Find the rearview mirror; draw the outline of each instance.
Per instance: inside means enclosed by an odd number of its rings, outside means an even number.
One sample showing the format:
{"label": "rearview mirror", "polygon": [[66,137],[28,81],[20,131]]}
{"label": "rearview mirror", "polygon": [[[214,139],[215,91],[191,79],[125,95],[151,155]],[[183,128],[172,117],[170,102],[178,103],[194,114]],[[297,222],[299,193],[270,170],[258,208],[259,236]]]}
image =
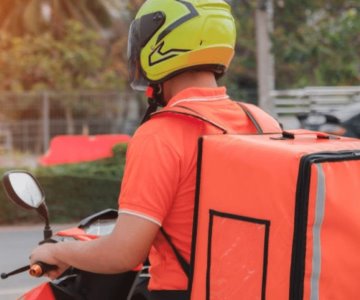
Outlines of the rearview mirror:
{"label": "rearview mirror", "polygon": [[7,196],[11,200],[16,204],[26,209],[36,210],[39,215],[45,220],[44,236],[44,240],[49,240],[52,235],[52,231],[50,227],[49,220],[49,216],[48,209],[45,202],[45,194],[40,185],[34,176],[29,173],[25,171],[11,171],[4,174],[2,180]]}
{"label": "rearview mirror", "polygon": [[9,198],[15,203],[20,206],[27,209],[38,209],[44,202],[44,193],[41,188],[37,181],[31,174],[24,171],[13,171],[5,174],[3,178],[3,182],[4,186]]}
{"label": "rearview mirror", "polygon": [[50,227],[49,220],[49,216],[48,209],[45,202],[45,194],[40,185],[34,176],[29,173],[25,171],[11,171],[4,174],[2,181],[8,198],[18,205],[26,209],[31,209],[36,210],[39,215],[45,220],[44,237],[45,241],[50,239],[52,235],[52,231]]}

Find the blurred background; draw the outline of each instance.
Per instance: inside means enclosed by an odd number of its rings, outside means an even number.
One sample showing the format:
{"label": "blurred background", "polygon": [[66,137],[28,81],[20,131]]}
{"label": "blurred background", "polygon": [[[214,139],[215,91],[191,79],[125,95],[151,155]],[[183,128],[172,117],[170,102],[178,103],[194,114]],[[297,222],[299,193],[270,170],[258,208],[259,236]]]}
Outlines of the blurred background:
{"label": "blurred background", "polygon": [[[132,92],[128,84],[126,51],[128,27],[143,0],[0,0],[0,167],[4,171],[11,168],[27,168],[42,176],[71,174],[88,178],[92,174],[97,178],[113,178],[121,181],[122,172],[126,143],[137,127],[146,107],[145,95]],[[233,99],[257,104],[280,120],[285,129],[304,127],[355,136],[360,136],[360,75],[360,2],[355,0],[227,0],[232,7],[237,27],[236,55],[226,77],[221,80]],[[107,145],[101,154],[88,155],[105,144]],[[118,137],[117,141],[109,142],[109,135]],[[114,150],[113,146],[119,143],[123,146]],[[113,190],[118,194],[118,182]]]}
{"label": "blurred background", "polygon": [[[72,134],[133,133],[143,112],[145,104],[143,95],[133,93],[128,86],[126,50],[128,26],[143,0],[83,0],[79,1],[63,0],[0,0],[0,151],[16,151],[37,154],[47,151],[51,139],[60,134]],[[256,103],[283,121],[285,126],[296,127],[294,114],[311,112],[315,110],[329,111],[359,100],[360,60],[359,56],[360,32],[359,2],[355,0],[306,0],[301,2],[293,0],[228,0],[232,7],[237,26],[236,55],[227,76],[222,81],[228,88],[230,94],[234,99]]]}

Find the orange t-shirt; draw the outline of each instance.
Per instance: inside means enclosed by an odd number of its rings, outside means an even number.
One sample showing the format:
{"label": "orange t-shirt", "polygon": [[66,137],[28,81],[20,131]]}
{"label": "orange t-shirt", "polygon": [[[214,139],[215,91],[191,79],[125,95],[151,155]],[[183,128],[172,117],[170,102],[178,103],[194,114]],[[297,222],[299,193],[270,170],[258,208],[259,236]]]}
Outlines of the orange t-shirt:
{"label": "orange t-shirt", "polygon": [[[138,129],[131,141],[128,148],[125,169],[119,201],[119,213],[133,214],[162,226],[181,255],[189,262],[192,236],[193,216],[195,193],[198,138],[202,135],[222,132],[209,124],[191,117],[167,113],[155,115]],[[238,132],[245,131],[255,133],[255,129],[246,116],[233,101],[229,100],[224,87],[219,88],[192,88],[184,90],[171,99],[164,109],[168,109],[175,105],[190,105],[194,103],[197,111],[203,106],[209,109],[220,120]],[[151,277],[149,285],[149,290],[187,290],[187,279],[178,262],[173,251],[160,232],[155,240],[149,256],[151,264]]]}

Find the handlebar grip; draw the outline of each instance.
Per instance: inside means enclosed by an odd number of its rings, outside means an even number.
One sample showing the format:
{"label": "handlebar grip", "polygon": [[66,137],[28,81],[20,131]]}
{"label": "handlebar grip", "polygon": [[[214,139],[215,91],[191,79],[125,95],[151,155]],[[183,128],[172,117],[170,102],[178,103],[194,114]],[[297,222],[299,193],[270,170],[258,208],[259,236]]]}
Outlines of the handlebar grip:
{"label": "handlebar grip", "polygon": [[34,277],[40,277],[44,275],[46,273],[52,270],[56,270],[58,267],[55,265],[45,264],[47,263],[41,262],[36,262],[35,264],[31,265],[29,272],[30,275]]}

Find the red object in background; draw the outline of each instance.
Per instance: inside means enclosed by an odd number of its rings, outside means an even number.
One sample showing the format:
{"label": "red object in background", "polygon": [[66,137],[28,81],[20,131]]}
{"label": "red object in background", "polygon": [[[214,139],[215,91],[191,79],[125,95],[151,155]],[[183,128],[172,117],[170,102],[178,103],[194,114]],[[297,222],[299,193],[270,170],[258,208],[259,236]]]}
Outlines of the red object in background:
{"label": "red object in background", "polygon": [[112,156],[112,149],[116,144],[123,143],[128,143],[130,140],[130,136],[122,134],[113,134],[109,135],[97,135],[93,136],[81,135],[62,135],[54,137],[51,141],[49,149],[45,155],[40,158],[40,165],[47,166],[92,161],[105,158]]}

